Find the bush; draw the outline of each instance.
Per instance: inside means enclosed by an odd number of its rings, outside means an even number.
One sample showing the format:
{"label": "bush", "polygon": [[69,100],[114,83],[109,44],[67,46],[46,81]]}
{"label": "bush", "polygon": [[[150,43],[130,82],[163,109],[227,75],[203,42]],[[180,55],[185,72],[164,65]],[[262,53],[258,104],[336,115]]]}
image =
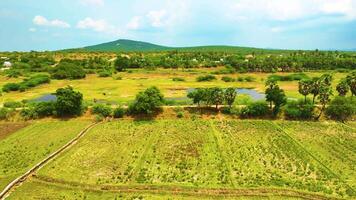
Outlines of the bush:
{"label": "bush", "polygon": [[206,76],[201,76],[197,77],[196,81],[199,82],[207,82],[211,81],[216,80],[216,77],[212,75],[204,75]]}
{"label": "bush", "polygon": [[0,108],[0,120],[4,120],[7,119],[8,115],[10,111],[9,109],[5,108]]}
{"label": "bush", "polygon": [[8,101],[10,102],[5,102],[3,106],[7,108],[19,108],[23,106],[24,105],[20,102],[12,101]]}
{"label": "bush", "polygon": [[123,107],[117,107],[119,108],[115,108],[113,112],[114,119],[115,118],[123,118],[124,116],[126,111],[125,110]]}
{"label": "bush", "polygon": [[184,78],[176,77],[175,77],[171,80],[178,82],[183,82],[186,80]]}
{"label": "bush", "polygon": [[110,106],[102,104],[97,104],[93,106],[92,111],[93,114],[101,115],[103,117],[107,117],[111,115],[112,113],[112,108]]}
{"label": "bush", "polygon": [[3,86],[3,90],[4,92],[17,91],[20,89],[20,84],[14,83],[8,83]]}
{"label": "bush", "polygon": [[254,82],[255,80],[255,78],[251,76],[247,76],[244,78],[246,82]]}
{"label": "bush", "polygon": [[272,75],[268,77],[268,79],[276,81],[299,81],[305,79],[309,79],[309,78],[306,74],[302,73],[293,73],[295,74],[285,75],[286,76],[280,75]]}
{"label": "bush", "polygon": [[177,118],[183,118],[184,116],[183,111],[182,113],[181,111],[177,113]]}
{"label": "bush", "polygon": [[26,120],[31,119],[35,119],[39,118],[38,114],[37,113],[34,109],[33,107],[29,107],[31,108],[27,108],[22,110],[21,111],[20,113],[22,117]]}
{"label": "bush", "polygon": [[297,101],[291,101],[286,104],[284,108],[284,113],[287,119],[302,119],[304,120],[313,118],[314,109],[315,107],[311,100],[307,99],[306,103],[304,99],[301,99]]}
{"label": "bush", "polygon": [[245,79],[242,77],[238,77],[237,80],[239,82],[243,82]]}
{"label": "bush", "polygon": [[269,108],[266,102],[262,101],[256,101],[258,102],[253,102],[245,107],[241,109],[241,114],[240,112],[241,117],[264,117],[268,115],[269,113]]}
{"label": "bush", "polygon": [[231,77],[225,76],[224,75],[221,79],[222,81],[227,82],[235,82],[235,79]]}
{"label": "bush", "polygon": [[348,97],[343,97],[339,96],[337,97],[331,101],[330,105],[326,108],[326,114],[329,118],[341,121],[343,122],[347,120],[356,114],[356,98]]}
{"label": "bush", "polygon": [[35,87],[41,84],[49,83],[50,81],[50,79],[48,75],[36,75],[26,79],[20,83],[9,83],[4,85],[3,87],[3,91],[7,92],[14,91],[21,91],[21,92],[25,91],[30,88]]}
{"label": "bush", "polygon": [[37,114],[38,117],[45,117],[52,116],[55,112],[55,103],[53,102],[42,102],[34,104],[34,110]]}
{"label": "bush", "polygon": [[109,71],[102,71],[98,73],[98,76],[101,77],[109,77],[113,74]]}
{"label": "bush", "polygon": [[39,102],[41,103],[36,103],[30,104],[28,108],[22,110],[20,113],[23,118],[27,120],[30,119],[37,119],[43,117],[48,117],[54,115],[55,111],[55,103],[53,102]]}

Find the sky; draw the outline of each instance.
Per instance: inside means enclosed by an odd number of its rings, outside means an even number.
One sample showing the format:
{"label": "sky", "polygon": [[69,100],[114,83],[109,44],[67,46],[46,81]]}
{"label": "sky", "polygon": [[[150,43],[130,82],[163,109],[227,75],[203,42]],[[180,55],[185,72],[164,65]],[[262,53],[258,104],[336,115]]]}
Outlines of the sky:
{"label": "sky", "polygon": [[33,50],[40,51],[82,47],[122,39],[129,39],[149,42],[162,45],[178,47],[185,46],[212,45],[226,45],[286,49],[356,49],[356,0],[0,0],[0,51],[28,51]]}

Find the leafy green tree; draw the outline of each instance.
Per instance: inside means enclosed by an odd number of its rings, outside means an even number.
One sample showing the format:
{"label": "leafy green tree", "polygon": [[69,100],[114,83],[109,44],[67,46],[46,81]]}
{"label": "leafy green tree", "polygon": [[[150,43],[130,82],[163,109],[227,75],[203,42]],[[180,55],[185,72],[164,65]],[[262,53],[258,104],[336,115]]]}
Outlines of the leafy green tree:
{"label": "leafy green tree", "polygon": [[158,88],[156,87],[150,87],[144,91],[137,94],[134,103],[133,103],[129,106],[129,110],[131,113],[140,114],[150,114],[152,113],[164,103],[164,98],[162,94]]}
{"label": "leafy green tree", "polygon": [[82,66],[77,65],[71,62],[70,62],[65,61],[61,62],[55,67],[51,70],[51,76],[56,79],[81,79],[86,77],[86,73]]}
{"label": "leafy green tree", "polygon": [[344,122],[356,114],[356,99],[355,99],[348,97],[341,96],[334,98],[330,103],[330,105],[326,108],[325,112],[328,117],[332,119],[340,120],[340,121]]}
{"label": "leafy green tree", "polygon": [[270,107],[271,109],[273,104],[272,114],[276,117],[278,113],[282,105],[283,106],[285,104],[287,99],[285,94],[284,91],[285,90],[280,89],[276,82],[272,80],[268,80],[266,83],[267,88],[265,92],[267,101],[270,102]]}
{"label": "leafy green tree", "polygon": [[199,108],[201,104],[205,99],[205,95],[206,95],[205,89],[199,88],[198,88],[188,93],[187,97],[191,99],[192,99],[193,103],[198,105]]}
{"label": "leafy green tree", "polygon": [[321,105],[322,106],[320,110],[320,114],[315,118],[318,119],[319,119],[324,111],[326,107],[326,106],[330,101],[333,94],[331,86],[326,85],[322,84],[319,91],[320,91],[318,97],[319,102]]}
{"label": "leafy green tree", "polygon": [[56,94],[57,99],[55,103],[55,110],[58,116],[68,116],[79,115],[82,113],[83,107],[82,109],[83,96],[80,92],[74,91],[72,87],[68,86],[69,87],[57,89]]}
{"label": "leafy green tree", "polygon": [[346,79],[351,91],[352,95],[352,96],[356,96],[356,71],[352,72],[352,73],[348,75]]}
{"label": "leafy green tree", "polygon": [[209,94],[210,94],[209,98],[211,103],[215,105],[216,109],[218,109],[218,105],[221,105],[224,101],[224,90],[220,88],[216,87],[212,88],[210,88],[210,90]]}
{"label": "leafy green tree", "polygon": [[350,89],[349,85],[348,84],[346,79],[342,79],[344,80],[341,80],[339,84],[336,87],[337,92],[338,90],[339,96],[346,96],[346,95]]}
{"label": "leafy green tree", "polygon": [[298,88],[298,92],[304,96],[304,101],[306,104],[307,98],[307,94],[308,96],[311,92],[312,81],[308,79],[304,79],[300,81],[299,80]]}
{"label": "leafy green tree", "polygon": [[224,93],[224,97],[226,102],[229,106],[231,108],[236,98],[237,94],[237,92],[235,88],[227,88]]}
{"label": "leafy green tree", "polygon": [[121,72],[130,67],[130,58],[126,56],[119,55],[116,59],[114,65],[116,70],[120,72]]}
{"label": "leafy green tree", "polygon": [[315,101],[315,100],[318,95],[319,95],[320,91],[321,83],[319,78],[318,77],[314,77],[311,82],[310,91],[310,92],[313,96],[313,100],[312,101],[314,105]]}

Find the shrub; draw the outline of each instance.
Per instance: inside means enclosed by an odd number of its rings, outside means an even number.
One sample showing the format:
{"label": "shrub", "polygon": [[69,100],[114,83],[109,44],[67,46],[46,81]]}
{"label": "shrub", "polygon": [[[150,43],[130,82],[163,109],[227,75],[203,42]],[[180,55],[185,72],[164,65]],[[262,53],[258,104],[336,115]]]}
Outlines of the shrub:
{"label": "shrub", "polygon": [[237,80],[239,82],[243,82],[245,79],[242,77],[238,77]]}
{"label": "shrub", "polygon": [[98,73],[98,76],[101,77],[109,77],[113,74],[109,71],[102,71]]}
{"label": "shrub", "polygon": [[20,84],[14,83],[8,83],[3,86],[3,90],[4,92],[17,91],[20,89]]}
{"label": "shrub", "polygon": [[172,78],[173,81],[179,82],[183,82],[186,80],[184,78],[176,77]]}
{"label": "shrub", "polygon": [[113,112],[114,119],[115,118],[123,118],[124,116],[126,111],[125,110],[123,107],[117,107],[119,108],[115,108]]}
{"label": "shrub", "polygon": [[7,108],[19,108],[23,106],[24,105],[20,102],[12,101],[8,101],[10,102],[5,102],[3,106]]}
{"label": "shrub", "polygon": [[236,80],[234,78],[226,76],[223,76],[221,79],[222,81],[227,82],[233,82]]}
{"label": "shrub", "polygon": [[356,98],[339,96],[337,97],[331,101],[330,105],[326,108],[326,114],[329,118],[341,121],[345,121],[352,117],[352,116],[356,114]]}
{"label": "shrub", "polygon": [[55,110],[55,103],[53,102],[42,102],[34,104],[34,110],[37,114],[38,117],[45,117],[52,116],[54,114]]}
{"label": "shrub", "polygon": [[22,92],[28,89],[29,88],[35,87],[41,84],[48,83],[50,82],[50,79],[48,75],[36,75],[26,79],[20,83],[9,83],[3,86],[3,91],[7,92],[14,91],[20,91]]}
{"label": "shrub", "polygon": [[268,115],[269,113],[269,108],[266,102],[262,101],[256,101],[258,102],[253,102],[245,107],[243,109],[242,107],[241,114],[240,112],[241,117],[264,117]]}
{"label": "shrub", "polygon": [[196,81],[199,82],[207,82],[211,81],[216,80],[216,77],[212,75],[204,75],[206,76],[201,76],[197,77]]}
{"label": "shrub", "polygon": [[184,115],[183,112],[181,112],[181,111],[177,113],[177,118],[183,118]]}
{"label": "shrub", "polygon": [[32,119],[37,119],[39,117],[37,113],[33,107],[29,107],[31,108],[28,108],[21,110],[20,115],[21,113],[21,115],[25,120]]}
{"label": "shrub", "polygon": [[306,80],[310,78],[305,74],[303,73],[293,73],[295,74],[286,75],[282,76],[284,75],[275,75],[275,74],[268,77],[269,80],[280,81],[299,81],[304,79]]}
{"label": "shrub", "polygon": [[8,115],[10,111],[9,109],[5,108],[0,108],[0,120],[4,120],[7,119]]}
{"label": "shrub", "polygon": [[255,80],[255,78],[251,76],[247,76],[244,78],[246,82],[254,82]]}
{"label": "shrub", "polygon": [[100,116],[106,117],[110,116],[112,113],[112,108],[110,106],[103,104],[97,104],[93,106],[92,111],[93,114],[102,115]]}
{"label": "shrub", "polygon": [[129,108],[129,112],[135,114],[150,114],[154,112],[159,107],[164,104],[164,98],[160,91],[157,87],[150,87],[143,92],[139,92],[136,96],[134,103],[130,104]]}
{"label": "shrub", "polygon": [[304,120],[313,118],[314,109],[315,107],[311,100],[307,99],[307,101],[303,100],[305,99],[301,99],[297,101],[290,101],[285,105],[284,109],[284,113],[287,119],[304,119]]}

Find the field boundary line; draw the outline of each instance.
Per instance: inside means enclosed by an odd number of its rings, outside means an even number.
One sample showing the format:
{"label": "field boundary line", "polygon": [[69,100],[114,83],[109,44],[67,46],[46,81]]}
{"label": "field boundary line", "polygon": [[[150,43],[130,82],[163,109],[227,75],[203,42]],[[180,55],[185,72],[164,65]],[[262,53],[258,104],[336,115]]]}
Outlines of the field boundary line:
{"label": "field boundary line", "polygon": [[59,149],[54,152],[38,163],[22,175],[17,178],[7,185],[0,194],[0,200],[3,200],[10,195],[11,191],[22,184],[24,182],[30,177],[39,169],[49,162],[54,159],[58,156],[63,152],[71,147],[77,143],[79,139],[83,137],[87,132],[97,125],[103,123],[101,122],[97,123],[93,123],[88,126],[81,131],[80,132],[76,137],[71,140]]}
{"label": "field boundary line", "polygon": [[330,173],[336,178],[338,179],[346,185],[351,191],[355,192],[353,188],[343,179],[326,165],[322,162],[315,156],[302,145],[299,141],[294,138],[285,130],[280,126],[274,122],[270,121],[268,121],[268,122],[279,130],[283,133],[290,139],[305,152],[309,155],[322,166]]}
{"label": "field boundary line", "polygon": [[223,145],[220,142],[220,137],[217,135],[222,133],[218,131],[213,123],[213,121],[210,121],[210,126],[212,129],[213,133],[213,137],[216,143],[217,149],[219,153],[221,156],[223,164],[224,164],[228,171],[228,177],[230,182],[233,187],[235,187],[235,183],[233,179],[231,166],[229,164],[227,161],[228,160],[227,156],[223,151],[221,147]]}
{"label": "field boundary line", "polygon": [[330,199],[337,200],[341,200],[342,198],[308,192],[297,190],[282,188],[211,188],[198,188],[186,186],[160,185],[96,185],[74,182],[56,179],[44,176],[40,176],[34,175],[34,182],[41,184],[67,189],[76,189],[91,192],[126,193],[160,194],[197,196],[200,197],[204,196],[211,197],[241,197],[245,196],[260,197],[268,197],[272,196],[287,197],[293,197],[305,199],[316,200],[326,200]]}

